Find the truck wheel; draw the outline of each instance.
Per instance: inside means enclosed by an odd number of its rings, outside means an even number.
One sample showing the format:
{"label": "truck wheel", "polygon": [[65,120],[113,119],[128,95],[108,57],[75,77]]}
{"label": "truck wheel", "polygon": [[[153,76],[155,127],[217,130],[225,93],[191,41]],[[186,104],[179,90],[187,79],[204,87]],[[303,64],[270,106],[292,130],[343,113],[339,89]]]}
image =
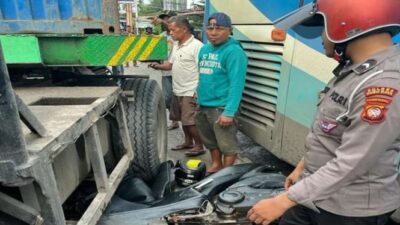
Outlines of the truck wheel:
{"label": "truck wheel", "polygon": [[132,99],[125,99],[127,123],[134,153],[134,159],[131,168],[134,176],[139,177],[146,181],[150,181],[157,174],[160,163],[166,160],[167,140],[167,129],[165,105],[161,90],[156,81],[145,79],[129,79],[124,82],[122,88],[126,91],[133,91],[134,94]]}

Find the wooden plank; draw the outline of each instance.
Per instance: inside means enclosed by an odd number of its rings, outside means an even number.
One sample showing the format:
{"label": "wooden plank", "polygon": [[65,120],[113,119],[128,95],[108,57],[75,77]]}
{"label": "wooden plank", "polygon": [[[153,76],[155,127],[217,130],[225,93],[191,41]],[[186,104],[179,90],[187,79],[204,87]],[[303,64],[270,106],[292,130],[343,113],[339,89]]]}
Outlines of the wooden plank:
{"label": "wooden plank", "polygon": [[33,208],[15,199],[10,197],[4,193],[0,192],[0,210],[5,213],[19,219],[20,220],[29,224],[41,225],[44,222],[38,211],[37,211]]}
{"label": "wooden plank", "polygon": [[116,111],[117,117],[116,115],[119,129],[120,136],[123,144],[124,149],[129,158],[132,160],[134,156],[133,153],[133,148],[130,137],[129,136],[129,131],[128,129],[124,105],[121,99],[119,99],[118,102],[118,107]]}
{"label": "wooden plank", "polygon": [[103,156],[103,153],[97,126],[95,123],[84,135],[85,141],[85,148],[88,152],[92,167],[95,178],[97,189],[99,193],[108,191],[109,187],[108,179]]}
{"label": "wooden plank", "polygon": [[117,120],[121,139],[124,147],[125,153],[116,166],[111,174],[109,178],[109,187],[107,192],[98,193],[84,214],[78,222],[77,225],[95,225],[101,216],[104,210],[107,206],[115,192],[121,181],[128,169],[133,159],[133,152],[132,145],[130,140],[126,117],[125,110],[123,102],[119,98],[118,103],[118,107],[116,108]]}
{"label": "wooden plank", "polygon": [[30,130],[36,134],[37,134],[42,137],[46,137],[47,133],[46,129],[43,125],[31,111],[27,106],[17,94],[15,94],[15,96],[18,108],[19,114],[21,119],[24,123]]}
{"label": "wooden plank", "polygon": [[117,188],[129,167],[131,160],[127,155],[124,155],[119,162],[115,168],[110,176],[109,183],[110,184],[108,192],[102,193],[98,193],[86,211],[77,224],[78,225],[95,225],[99,219],[115,192]]}

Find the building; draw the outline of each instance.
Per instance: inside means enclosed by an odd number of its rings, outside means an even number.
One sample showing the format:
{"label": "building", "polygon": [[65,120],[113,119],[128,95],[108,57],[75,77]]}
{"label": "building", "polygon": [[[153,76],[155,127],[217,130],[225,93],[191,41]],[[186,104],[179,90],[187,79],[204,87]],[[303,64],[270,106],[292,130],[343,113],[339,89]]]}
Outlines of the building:
{"label": "building", "polygon": [[182,11],[186,10],[187,8],[187,0],[163,0],[163,10]]}

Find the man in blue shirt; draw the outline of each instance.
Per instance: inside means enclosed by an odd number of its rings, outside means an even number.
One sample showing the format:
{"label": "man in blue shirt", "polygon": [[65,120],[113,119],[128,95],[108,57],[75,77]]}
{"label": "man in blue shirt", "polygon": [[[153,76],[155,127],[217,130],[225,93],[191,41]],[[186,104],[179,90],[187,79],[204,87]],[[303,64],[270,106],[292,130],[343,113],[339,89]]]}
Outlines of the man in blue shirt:
{"label": "man in blue shirt", "polygon": [[237,157],[238,143],[236,136],[237,130],[237,125],[235,119],[235,115],[238,109],[244,88],[247,64],[247,58],[243,50],[237,41],[230,37],[232,30],[231,19],[225,13],[214,13],[208,18],[207,36],[209,43],[201,48],[199,55],[199,85],[197,91],[199,109],[196,116],[196,123],[205,146],[211,150],[212,164],[208,171],[210,173],[215,172],[234,163]]}

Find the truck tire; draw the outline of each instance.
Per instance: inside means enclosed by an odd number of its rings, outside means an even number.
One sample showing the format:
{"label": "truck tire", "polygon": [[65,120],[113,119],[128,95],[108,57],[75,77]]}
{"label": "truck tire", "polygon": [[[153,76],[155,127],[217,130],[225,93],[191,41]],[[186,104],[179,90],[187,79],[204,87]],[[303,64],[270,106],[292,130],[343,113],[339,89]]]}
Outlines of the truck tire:
{"label": "truck tire", "polygon": [[122,86],[123,90],[128,91],[133,91],[133,98],[131,99],[127,98],[124,100],[126,104],[126,111],[127,123],[134,153],[134,159],[131,168],[133,176],[141,178],[146,181],[151,181],[157,174],[160,163],[166,160],[167,142],[167,126],[165,105],[161,90],[156,81],[147,79],[141,79],[129,79],[124,82]]}

